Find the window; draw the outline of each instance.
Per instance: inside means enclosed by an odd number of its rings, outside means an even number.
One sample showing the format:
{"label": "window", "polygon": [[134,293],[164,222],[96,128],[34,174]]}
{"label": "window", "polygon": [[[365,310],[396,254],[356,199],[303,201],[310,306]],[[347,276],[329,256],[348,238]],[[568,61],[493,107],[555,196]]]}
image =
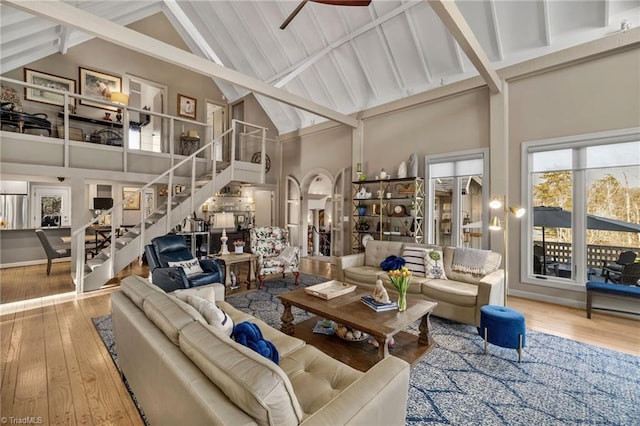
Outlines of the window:
{"label": "window", "polygon": [[523,179],[523,193],[528,194],[527,210],[533,213],[527,216],[526,237],[527,254],[523,256],[523,281],[559,287],[582,286],[588,279],[599,279],[603,263],[615,261],[620,252],[640,247],[640,135],[636,129],[595,135],[589,135],[554,141],[544,141],[525,144],[524,150],[527,179]]}
{"label": "window", "polygon": [[450,154],[442,156],[427,156],[425,160],[426,180],[428,187],[426,197],[427,213],[426,230],[428,243],[450,246],[462,246],[480,248],[486,246],[486,238],[483,238],[483,223],[487,222],[484,218],[485,192],[483,188],[484,171],[487,167],[486,162],[487,155],[485,150],[455,154]]}

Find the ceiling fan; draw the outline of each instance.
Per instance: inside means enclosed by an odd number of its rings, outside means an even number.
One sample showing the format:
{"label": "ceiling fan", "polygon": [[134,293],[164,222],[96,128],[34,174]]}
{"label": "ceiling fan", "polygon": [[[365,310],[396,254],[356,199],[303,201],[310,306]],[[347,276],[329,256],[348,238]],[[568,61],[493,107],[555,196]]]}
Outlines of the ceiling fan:
{"label": "ceiling fan", "polygon": [[293,11],[286,19],[280,27],[283,31],[287,26],[293,19],[301,10],[308,1],[325,4],[337,6],[367,6],[370,4],[371,0],[312,0],[303,0]]}

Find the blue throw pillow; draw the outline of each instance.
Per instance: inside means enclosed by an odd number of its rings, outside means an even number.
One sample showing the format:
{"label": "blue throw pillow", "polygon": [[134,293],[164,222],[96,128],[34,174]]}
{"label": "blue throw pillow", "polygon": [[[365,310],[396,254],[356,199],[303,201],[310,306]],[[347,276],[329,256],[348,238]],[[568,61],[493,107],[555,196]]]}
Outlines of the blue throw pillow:
{"label": "blue throw pillow", "polygon": [[404,266],[405,266],[406,262],[404,258],[394,255],[390,255],[380,264],[381,268],[385,271],[396,270],[394,269],[399,269]]}
{"label": "blue throw pillow", "polygon": [[275,345],[271,342],[263,338],[261,331],[256,324],[245,321],[235,325],[231,337],[233,338],[239,343],[247,347],[278,364],[279,362],[279,354]]}

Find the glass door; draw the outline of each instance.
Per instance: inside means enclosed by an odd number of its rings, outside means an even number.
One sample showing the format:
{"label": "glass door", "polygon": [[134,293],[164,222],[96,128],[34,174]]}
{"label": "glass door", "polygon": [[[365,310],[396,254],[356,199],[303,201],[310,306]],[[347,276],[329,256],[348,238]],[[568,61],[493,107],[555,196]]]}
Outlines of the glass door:
{"label": "glass door", "polygon": [[58,187],[44,187],[34,186],[34,195],[33,204],[34,208],[32,225],[34,228],[49,227],[68,227],[71,225],[70,220],[70,214],[71,210],[70,201],[70,188]]}

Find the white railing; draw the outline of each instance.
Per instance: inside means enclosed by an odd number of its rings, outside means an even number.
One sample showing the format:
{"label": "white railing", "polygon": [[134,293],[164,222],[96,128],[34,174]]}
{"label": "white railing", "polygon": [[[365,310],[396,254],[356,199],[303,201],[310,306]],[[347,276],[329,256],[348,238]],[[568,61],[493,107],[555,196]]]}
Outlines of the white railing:
{"label": "white railing", "polygon": [[[85,247],[84,247],[87,229],[113,213],[120,211],[119,208],[139,196],[141,201],[140,212],[139,253],[144,253],[146,221],[145,214],[147,210],[146,200],[143,195],[146,189],[157,183],[161,183],[167,180],[166,223],[166,233],[173,228],[171,218],[172,207],[174,171],[188,162],[191,162],[190,187],[190,211],[195,211],[196,173],[196,156],[200,153],[210,149],[212,192],[211,196],[214,196],[215,188],[215,181],[217,174],[217,162],[215,154],[217,145],[221,143],[226,136],[231,133],[231,160],[230,164],[231,170],[230,176],[233,177],[235,165],[235,147],[237,131],[237,126],[242,125],[256,127],[262,130],[262,140],[261,147],[262,151],[261,168],[261,183],[264,183],[265,169],[266,128],[233,119],[231,128],[216,138],[145,185],[94,218],[84,225],[72,232],[72,243],[74,248],[76,269],[75,276],[76,290],[78,294],[84,292]],[[110,251],[109,258],[111,265],[110,278],[116,275],[114,259],[116,247],[117,231],[116,221],[112,220],[111,224],[110,241],[109,247]]]}

